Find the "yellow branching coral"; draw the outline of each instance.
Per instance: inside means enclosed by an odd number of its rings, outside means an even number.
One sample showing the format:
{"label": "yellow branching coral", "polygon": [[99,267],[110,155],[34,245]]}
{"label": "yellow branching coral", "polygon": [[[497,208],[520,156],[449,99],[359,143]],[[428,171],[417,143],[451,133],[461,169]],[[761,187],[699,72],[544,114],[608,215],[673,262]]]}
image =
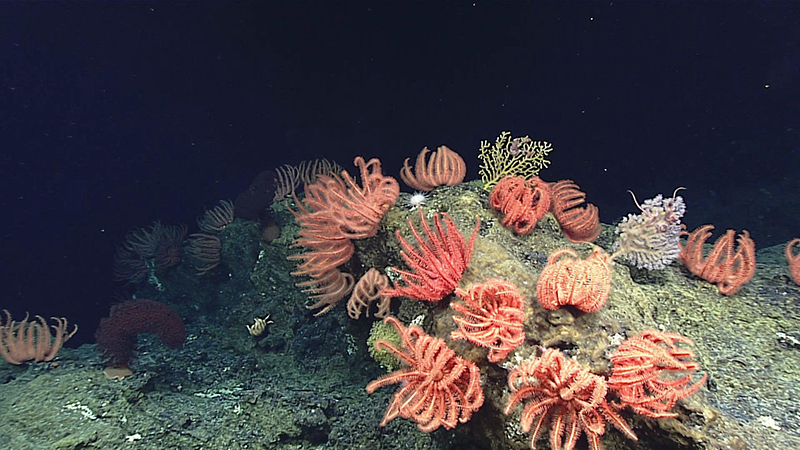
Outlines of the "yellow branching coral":
{"label": "yellow branching coral", "polygon": [[489,190],[505,176],[517,176],[528,178],[538,175],[539,171],[549,165],[550,161],[545,158],[552,149],[552,145],[546,141],[534,141],[529,136],[512,138],[511,132],[503,131],[493,144],[488,141],[482,141],[478,157],[482,160],[479,171],[484,189]]}

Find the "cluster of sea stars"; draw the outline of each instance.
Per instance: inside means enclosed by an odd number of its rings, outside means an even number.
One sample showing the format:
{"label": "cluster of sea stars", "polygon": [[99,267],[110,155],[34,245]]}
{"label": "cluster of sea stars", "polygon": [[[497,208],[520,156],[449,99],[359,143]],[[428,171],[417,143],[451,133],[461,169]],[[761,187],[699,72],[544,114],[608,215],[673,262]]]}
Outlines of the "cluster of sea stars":
{"label": "cluster of sea stars", "polygon": [[[635,412],[650,418],[658,419],[676,417],[677,413],[671,411],[677,401],[694,393],[706,382],[707,374],[694,381],[700,364],[689,360],[695,356],[691,350],[679,347],[678,343],[693,345],[690,340],[680,335],[652,330],[646,330],[639,335],[624,341],[611,357],[613,368],[608,380],[585,369],[556,349],[546,349],[540,357],[527,361],[511,370],[507,381],[512,393],[505,410],[508,415],[518,403],[526,402],[521,417],[521,427],[524,432],[532,432],[531,447],[536,449],[536,441],[546,421],[550,420],[550,444],[552,450],[573,450],[581,434],[586,433],[591,450],[601,450],[600,438],[604,433],[608,421],[632,440],[638,439],[618,411],[629,407]],[[609,402],[606,395],[613,391],[619,401]]]}

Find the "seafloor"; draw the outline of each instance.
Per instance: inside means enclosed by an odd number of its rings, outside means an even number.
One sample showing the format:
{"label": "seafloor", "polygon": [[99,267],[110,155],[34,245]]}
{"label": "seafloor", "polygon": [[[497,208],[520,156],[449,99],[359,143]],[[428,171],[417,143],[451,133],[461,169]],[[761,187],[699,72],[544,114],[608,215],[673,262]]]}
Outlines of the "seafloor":
{"label": "seafloor", "polygon": [[[62,349],[55,363],[14,366],[0,361],[0,443],[10,449],[246,449],[296,449],[305,448],[368,449],[529,448],[529,438],[519,430],[519,411],[504,417],[507,369],[531,353],[536,345],[557,347],[599,375],[608,373],[608,356],[622,338],[649,327],[676,332],[693,339],[698,361],[709,376],[706,387],[678,404],[679,418],[656,421],[625,413],[640,441],[631,441],[609,426],[602,443],[606,449],[800,449],[800,288],[790,280],[781,248],[759,249],[756,277],[739,292],[727,298],[676,262],[663,271],[647,272],[616,263],[609,300],[599,312],[587,314],[567,309],[547,312],[533,298],[537,277],[552,250],[569,245],[585,256],[591,244],[569,244],[549,213],[529,236],[518,237],[500,225],[494,212],[487,208],[488,193],[471,183],[436,190],[423,209],[448,212],[463,232],[470,231],[480,216],[481,225],[470,265],[461,286],[498,276],[516,284],[526,296],[526,342],[501,365],[486,363],[485,354],[465,343],[447,338],[454,326],[444,300],[441,305],[394,299],[391,311],[406,324],[423,314],[425,331],[446,339],[456,352],[479,363],[487,401],[468,423],[427,434],[417,430],[416,424],[398,417],[383,428],[379,425],[395,387],[385,387],[368,396],[365,385],[385,372],[369,355],[366,343],[374,318],[349,319],[343,305],[316,319],[290,273],[295,265],[285,257],[298,251],[289,247],[298,229],[283,203],[272,207],[283,236],[267,244],[255,223],[237,220],[223,231],[223,266],[200,278],[188,263],[162,276],[163,293],[144,285],[135,296],[169,303],[184,318],[190,335],[182,348],[171,351],[150,335],[140,338],[134,377],[109,382],[102,373],[103,361],[93,345]],[[368,267],[401,266],[394,229],[408,230],[407,219],[417,214],[402,206],[403,196],[385,217],[378,236],[356,243],[357,253],[348,267],[357,277]],[[266,335],[254,339],[244,326],[268,313],[273,321]],[[614,237],[613,227],[607,225],[597,244],[609,250]],[[546,438],[539,440],[539,448],[549,448]]]}

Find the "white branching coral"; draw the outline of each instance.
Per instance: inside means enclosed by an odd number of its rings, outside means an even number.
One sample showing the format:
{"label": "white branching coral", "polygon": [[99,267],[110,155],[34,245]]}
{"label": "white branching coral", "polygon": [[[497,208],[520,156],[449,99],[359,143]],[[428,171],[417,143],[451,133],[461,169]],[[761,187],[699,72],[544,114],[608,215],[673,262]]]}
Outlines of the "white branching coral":
{"label": "white branching coral", "polygon": [[674,192],[672,198],[664,199],[661,194],[645,201],[640,206],[631,190],[630,192],[637,207],[641,210],[641,214],[630,214],[617,225],[615,232],[618,236],[614,244],[612,259],[618,257],[639,268],[654,270],[661,270],[679,257],[680,251],[678,244],[680,234],[682,230],[681,219],[685,212],[685,204],[682,198],[676,194],[682,188],[678,187]]}

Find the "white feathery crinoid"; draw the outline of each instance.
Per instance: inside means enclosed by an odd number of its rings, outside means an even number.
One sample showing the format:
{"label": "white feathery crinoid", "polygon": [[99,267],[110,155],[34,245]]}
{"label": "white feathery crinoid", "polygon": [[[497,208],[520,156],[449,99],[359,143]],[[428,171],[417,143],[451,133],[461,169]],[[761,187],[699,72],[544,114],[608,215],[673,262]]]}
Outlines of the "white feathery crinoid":
{"label": "white feathery crinoid", "polygon": [[406,204],[409,210],[415,210],[419,206],[426,202],[428,199],[427,193],[420,191],[416,191],[407,199]]}

